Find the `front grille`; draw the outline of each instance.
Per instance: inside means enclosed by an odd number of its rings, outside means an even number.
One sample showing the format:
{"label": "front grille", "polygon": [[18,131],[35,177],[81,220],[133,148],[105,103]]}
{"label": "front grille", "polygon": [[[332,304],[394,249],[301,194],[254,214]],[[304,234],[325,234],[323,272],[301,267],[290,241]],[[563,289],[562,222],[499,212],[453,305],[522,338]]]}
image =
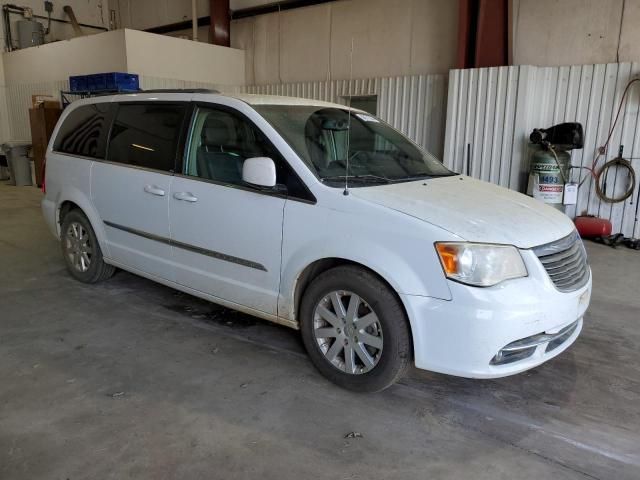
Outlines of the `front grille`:
{"label": "front grille", "polygon": [[538,257],[557,289],[562,292],[569,292],[574,291],[582,287],[588,282],[589,274],[586,252],[578,234],[574,231],[572,234],[557,241],[534,248],[533,250]]}

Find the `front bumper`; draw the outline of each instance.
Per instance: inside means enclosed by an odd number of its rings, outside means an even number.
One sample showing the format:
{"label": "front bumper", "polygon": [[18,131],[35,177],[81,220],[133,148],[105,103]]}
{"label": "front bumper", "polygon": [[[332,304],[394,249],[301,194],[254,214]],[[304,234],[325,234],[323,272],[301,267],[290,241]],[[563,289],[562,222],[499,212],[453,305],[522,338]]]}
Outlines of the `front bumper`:
{"label": "front bumper", "polygon": [[[529,273],[528,277],[510,281],[488,288],[469,287],[455,282],[449,282],[453,300],[448,301],[427,297],[401,295],[411,323],[414,346],[415,363],[418,368],[470,378],[495,378],[516,374],[534,367],[556,356],[568,348],[578,337],[583,325],[583,317],[590,301],[591,289],[591,272],[587,284],[574,292],[562,293],[557,290],[533,252],[525,251],[523,257]],[[505,359],[521,346],[529,348],[524,354]]]}

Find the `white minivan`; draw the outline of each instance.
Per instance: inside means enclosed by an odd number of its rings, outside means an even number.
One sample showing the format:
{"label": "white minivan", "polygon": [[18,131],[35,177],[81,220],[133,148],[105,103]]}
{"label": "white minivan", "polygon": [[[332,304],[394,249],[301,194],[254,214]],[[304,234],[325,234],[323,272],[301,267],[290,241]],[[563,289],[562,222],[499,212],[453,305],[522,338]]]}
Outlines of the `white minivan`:
{"label": "white minivan", "polygon": [[580,333],[591,293],[591,274],[582,242],[568,216],[524,195],[448,171],[440,161],[375,116],[337,104],[275,96],[221,95],[214,92],[183,90],[108,96],[76,101],[63,112],[47,151],[45,196],[41,205],[48,225],[61,244],[68,271],[78,280],[91,283],[109,278],[117,267],[224,306],[300,330],[308,353],[317,369],[336,384],[358,391],[380,391],[398,380],[412,362],[419,368],[465,377],[488,378],[507,376],[535,367],[570,347]]}

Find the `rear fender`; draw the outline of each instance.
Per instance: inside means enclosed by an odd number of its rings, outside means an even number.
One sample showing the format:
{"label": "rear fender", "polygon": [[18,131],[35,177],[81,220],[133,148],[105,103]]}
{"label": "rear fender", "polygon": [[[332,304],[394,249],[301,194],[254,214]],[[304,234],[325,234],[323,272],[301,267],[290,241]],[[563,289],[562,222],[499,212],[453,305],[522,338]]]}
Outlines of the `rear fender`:
{"label": "rear fender", "polygon": [[106,239],[106,234],[103,223],[88,196],[80,190],[74,187],[65,188],[64,194],[61,193],[56,200],[56,226],[58,239],[61,237],[61,219],[60,217],[62,205],[66,202],[71,202],[77,205],[88,219],[95,233],[104,257],[109,258],[110,253]]}

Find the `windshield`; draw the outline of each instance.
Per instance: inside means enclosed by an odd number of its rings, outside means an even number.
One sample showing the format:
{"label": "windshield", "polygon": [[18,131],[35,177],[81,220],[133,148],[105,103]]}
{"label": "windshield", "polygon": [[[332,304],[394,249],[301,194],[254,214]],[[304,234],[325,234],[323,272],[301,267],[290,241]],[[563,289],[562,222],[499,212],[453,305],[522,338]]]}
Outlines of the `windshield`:
{"label": "windshield", "polygon": [[426,178],[455,175],[450,171],[433,155],[423,150],[393,128],[370,114],[352,111],[350,117],[347,109],[292,105],[258,105],[254,107],[282,136],[316,175],[326,184],[337,187],[344,184],[348,166],[348,178],[351,186],[361,186],[373,183],[386,183],[408,181]]}

